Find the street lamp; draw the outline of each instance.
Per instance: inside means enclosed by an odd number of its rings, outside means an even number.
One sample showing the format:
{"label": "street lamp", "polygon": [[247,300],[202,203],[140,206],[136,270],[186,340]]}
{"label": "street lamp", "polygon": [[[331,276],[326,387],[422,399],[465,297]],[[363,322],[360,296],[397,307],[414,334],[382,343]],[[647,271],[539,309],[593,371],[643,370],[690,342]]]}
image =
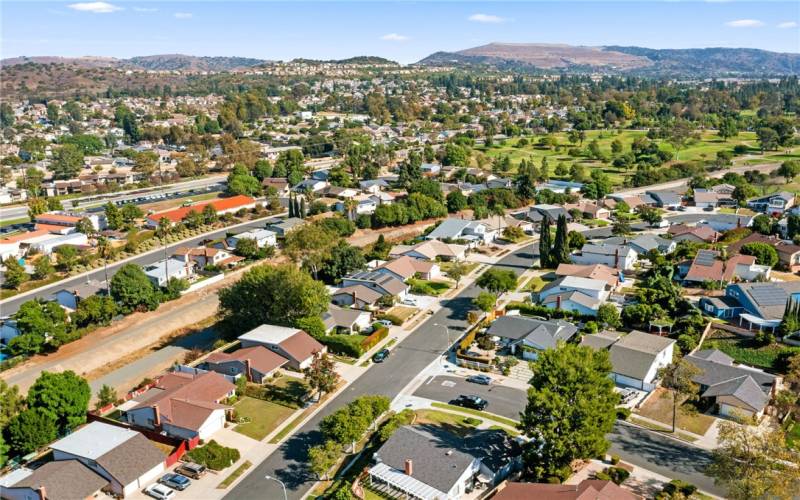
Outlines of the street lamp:
{"label": "street lamp", "polygon": [[450,337],[449,329],[447,325],[440,324],[438,323],[434,323],[434,327],[435,326],[443,327],[445,329],[447,337],[447,345],[445,351],[444,349],[444,354],[445,360],[449,360],[449,352],[451,348],[452,344]]}
{"label": "street lamp", "polygon": [[271,475],[266,475],[265,478],[267,480],[271,480],[275,481],[280,484],[283,490],[283,492],[284,500],[288,500],[286,488],[285,484],[282,481],[275,477],[269,476]]}

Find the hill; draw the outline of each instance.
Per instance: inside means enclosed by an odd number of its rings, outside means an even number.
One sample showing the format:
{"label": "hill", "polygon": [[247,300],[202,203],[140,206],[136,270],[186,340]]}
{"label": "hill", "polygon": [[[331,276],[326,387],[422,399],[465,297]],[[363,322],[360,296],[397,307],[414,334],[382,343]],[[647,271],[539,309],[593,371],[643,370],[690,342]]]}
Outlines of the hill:
{"label": "hill", "polygon": [[106,68],[181,71],[193,72],[208,71],[230,71],[254,66],[268,62],[258,59],[239,57],[216,57],[194,56],[179,54],[167,54],[163,55],[140,56],[127,59],[120,59],[108,57],[95,57],[91,56],[74,58],[46,56],[19,57],[0,60],[0,66],[7,67],[31,63],[38,64],[58,64],[69,65],[84,68]]}
{"label": "hill", "polygon": [[503,70],[577,72],[597,71],[648,76],[697,77],[748,76],[759,77],[799,74],[800,70],[800,54],[778,53],[757,49],[735,48],[677,49],[655,49],[617,46],[599,47],[574,46],[558,44],[526,44],[493,43],[456,52],[437,52],[421,60],[418,64],[440,66],[487,66]]}

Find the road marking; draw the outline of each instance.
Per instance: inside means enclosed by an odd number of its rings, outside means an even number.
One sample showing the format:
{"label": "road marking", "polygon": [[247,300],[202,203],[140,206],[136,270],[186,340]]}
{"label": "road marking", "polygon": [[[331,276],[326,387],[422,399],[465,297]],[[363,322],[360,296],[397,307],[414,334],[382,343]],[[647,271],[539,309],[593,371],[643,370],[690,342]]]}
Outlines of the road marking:
{"label": "road marking", "polygon": [[425,385],[428,385],[434,380],[435,376],[429,376],[427,382],[426,380]]}
{"label": "road marking", "polygon": [[446,380],[441,383],[441,385],[444,387],[455,387],[456,385],[456,383],[452,381]]}

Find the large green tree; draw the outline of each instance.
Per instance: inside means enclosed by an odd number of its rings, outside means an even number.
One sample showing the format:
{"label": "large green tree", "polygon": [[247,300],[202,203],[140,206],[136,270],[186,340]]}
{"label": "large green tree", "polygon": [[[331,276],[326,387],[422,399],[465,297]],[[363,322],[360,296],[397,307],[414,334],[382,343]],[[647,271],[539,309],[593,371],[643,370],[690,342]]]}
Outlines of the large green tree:
{"label": "large green tree", "polygon": [[77,375],[72,371],[66,371],[58,373],[45,372],[41,373],[35,382],[28,391],[27,400],[28,407],[41,409],[50,416],[54,418],[60,432],[70,431],[86,421],[86,414],[91,396],[91,391],[89,385],[85,379]]}
{"label": "large green tree", "polygon": [[110,287],[111,295],[123,312],[130,312],[138,310],[153,310],[158,307],[159,301],[159,296],[158,291],[141,268],[135,264],[125,264],[115,273],[111,280]]}
{"label": "large green tree", "polygon": [[31,408],[21,412],[11,419],[5,431],[12,452],[21,455],[33,452],[43,447],[57,438],[58,429],[55,418],[48,412],[41,408]]}
{"label": "large green tree", "polygon": [[495,268],[491,268],[480,276],[476,282],[477,286],[485,289],[495,294],[499,294],[514,290],[517,285],[517,276],[513,271],[509,270]]}
{"label": "large green tree", "polygon": [[552,251],[552,236],[550,230],[550,221],[549,217],[544,217],[541,222],[540,231],[539,247],[540,263],[540,267],[545,268],[553,267],[553,260],[551,255]]}
{"label": "large green tree", "polygon": [[249,330],[263,324],[294,325],[299,319],[312,316],[320,316],[328,307],[329,295],[323,283],[315,280],[306,272],[291,264],[274,266],[264,265],[255,267],[247,271],[238,282],[220,292],[220,308],[230,326],[240,332]]}
{"label": "large green tree", "polygon": [[339,236],[327,228],[319,224],[306,224],[289,233],[285,240],[284,250],[287,256],[307,269],[316,276],[324,262],[328,259],[331,250],[338,242]]}
{"label": "large green tree", "polygon": [[84,156],[83,152],[76,146],[72,144],[64,144],[53,152],[53,160],[50,167],[56,179],[70,179],[76,177],[83,166]]}
{"label": "large green tree", "polygon": [[550,258],[553,266],[563,263],[568,263],[571,261],[570,256],[570,252],[568,240],[568,232],[566,215],[561,214],[558,218],[556,228],[555,240]]}
{"label": "large green tree", "polygon": [[525,447],[523,457],[526,472],[534,479],[540,481],[552,476],[565,477],[564,471],[573,460],[598,457],[607,451],[609,444],[604,436],[613,429],[619,397],[614,390],[614,383],[609,377],[612,368],[607,351],[595,351],[588,347],[568,344],[555,349],[544,350],[532,365],[534,375],[531,379],[527,405],[521,416],[520,428],[531,440]]}

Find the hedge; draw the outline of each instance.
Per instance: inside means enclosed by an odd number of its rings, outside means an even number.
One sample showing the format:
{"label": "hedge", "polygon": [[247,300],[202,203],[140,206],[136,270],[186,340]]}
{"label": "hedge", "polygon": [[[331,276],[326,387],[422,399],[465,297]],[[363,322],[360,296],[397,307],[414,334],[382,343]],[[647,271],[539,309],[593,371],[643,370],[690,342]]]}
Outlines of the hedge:
{"label": "hedge", "polygon": [[365,352],[361,342],[366,338],[360,335],[332,334],[317,339],[322,343],[327,346],[331,353],[356,358],[358,358]]}
{"label": "hedge", "polygon": [[596,320],[594,316],[585,315],[571,311],[562,309],[554,309],[539,305],[519,302],[511,302],[506,306],[506,310],[519,310],[521,314],[536,316],[542,316],[550,319],[554,318],[559,319],[571,319],[577,321],[587,321]]}
{"label": "hedge", "polygon": [[186,457],[197,463],[205,466],[210,469],[219,471],[231,465],[240,459],[240,454],[238,450],[234,448],[224,447],[212,439],[206,444],[196,448],[187,453]]}
{"label": "hedge", "polygon": [[468,350],[471,345],[474,341],[479,329],[476,325],[459,343],[459,348],[462,352]]}
{"label": "hedge", "polygon": [[382,327],[377,329],[371,334],[362,340],[361,345],[363,352],[369,351],[373,347],[379,342],[384,339],[388,336],[389,332],[388,328]]}

